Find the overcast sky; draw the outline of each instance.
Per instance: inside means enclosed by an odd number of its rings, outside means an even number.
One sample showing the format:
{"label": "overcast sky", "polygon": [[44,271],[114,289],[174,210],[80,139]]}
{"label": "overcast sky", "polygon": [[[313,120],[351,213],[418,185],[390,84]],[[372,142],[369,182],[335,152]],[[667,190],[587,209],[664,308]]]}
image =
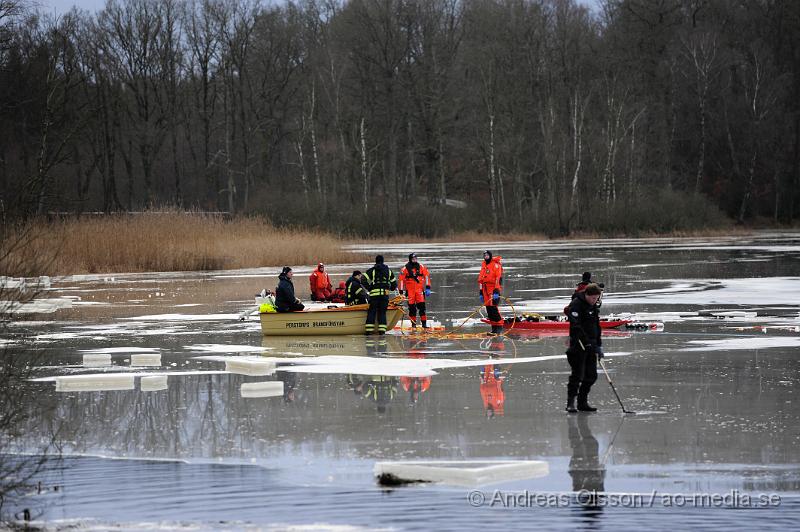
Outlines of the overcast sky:
{"label": "overcast sky", "polygon": [[105,0],[33,0],[33,4],[37,6],[41,11],[50,12],[55,12],[59,14],[69,11],[73,5],[75,5],[82,9],[90,11],[96,11],[101,9],[105,4]]}

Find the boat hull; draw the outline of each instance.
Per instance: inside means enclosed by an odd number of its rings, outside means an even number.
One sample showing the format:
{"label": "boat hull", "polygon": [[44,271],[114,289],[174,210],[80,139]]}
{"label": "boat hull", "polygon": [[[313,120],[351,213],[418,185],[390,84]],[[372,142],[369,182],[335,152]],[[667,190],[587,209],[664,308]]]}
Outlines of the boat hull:
{"label": "boat hull", "polygon": [[[284,313],[261,313],[260,318],[263,336],[307,336],[330,335],[357,335],[366,333],[366,325],[367,311],[366,306],[359,306],[359,308],[351,309],[344,307]],[[402,309],[391,307],[387,311],[387,330],[393,329],[402,316]]]}

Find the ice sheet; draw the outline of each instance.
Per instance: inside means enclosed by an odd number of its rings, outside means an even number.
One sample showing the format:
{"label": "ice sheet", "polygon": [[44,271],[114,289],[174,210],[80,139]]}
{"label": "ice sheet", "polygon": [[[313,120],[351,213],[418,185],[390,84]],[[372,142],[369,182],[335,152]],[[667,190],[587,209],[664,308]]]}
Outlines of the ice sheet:
{"label": "ice sheet", "polygon": [[778,337],[772,336],[757,336],[753,337],[734,337],[721,339],[707,340],[692,340],[687,343],[698,347],[687,347],[679,350],[682,351],[718,351],[741,350],[752,350],[785,347],[800,347],[800,337],[782,336]]}
{"label": "ice sheet", "polygon": [[216,344],[195,344],[193,345],[184,345],[184,349],[195,352],[229,353],[258,352],[272,350],[272,347],[264,347],[249,345]]}
{"label": "ice sheet", "polygon": [[[277,365],[277,370],[295,373],[375,375],[402,377],[424,377],[436,375],[438,370],[450,368],[475,367],[490,365],[501,365],[529,363],[551,360],[563,360],[564,354],[532,357],[508,358],[490,358],[463,360],[432,358],[417,359],[413,358],[380,358],[357,356],[328,356],[287,358],[277,357],[267,359],[255,357],[197,357],[202,359],[225,362],[228,370],[228,364],[235,364],[245,368],[249,364],[259,367],[269,361]],[[616,353],[607,353],[606,357],[628,356],[630,352],[618,352]]]}

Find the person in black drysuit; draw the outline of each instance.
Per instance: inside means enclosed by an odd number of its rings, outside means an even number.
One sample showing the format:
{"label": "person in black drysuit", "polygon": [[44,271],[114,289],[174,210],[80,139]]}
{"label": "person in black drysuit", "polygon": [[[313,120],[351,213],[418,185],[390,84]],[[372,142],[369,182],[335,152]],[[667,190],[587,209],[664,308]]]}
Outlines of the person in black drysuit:
{"label": "person in black drysuit", "polygon": [[366,322],[366,334],[372,334],[376,329],[375,323],[377,318],[378,325],[377,330],[378,334],[385,334],[387,327],[387,320],[386,315],[389,299],[389,294],[397,289],[397,281],[395,275],[384,263],[384,259],[382,255],[377,255],[375,261],[375,265],[366,271],[363,277],[362,281],[369,291],[369,307]]}
{"label": "person in black drysuit", "polygon": [[295,296],[294,287],[292,281],[293,273],[291,267],[285,266],[279,276],[279,283],[276,289],[275,302],[277,312],[285,312],[302,311],[304,306]]}
{"label": "person in black drysuit", "polygon": [[345,293],[345,304],[348,306],[352,305],[365,304],[369,302],[369,298],[367,294],[367,291],[361,283],[362,275],[360,271],[355,270],[350,278],[348,278],[346,282]]}
{"label": "person in black drysuit", "polygon": [[[587,400],[591,387],[597,379],[597,359],[604,356],[602,348],[601,331],[597,303],[601,294],[601,289],[595,284],[589,284],[583,292],[578,293],[569,305],[566,310],[570,325],[569,329],[570,343],[566,355],[571,368],[571,373],[568,380],[567,389],[568,400],[566,409],[570,414],[578,411],[593,412],[597,409],[590,406]],[[577,397],[577,410],[574,404]]]}

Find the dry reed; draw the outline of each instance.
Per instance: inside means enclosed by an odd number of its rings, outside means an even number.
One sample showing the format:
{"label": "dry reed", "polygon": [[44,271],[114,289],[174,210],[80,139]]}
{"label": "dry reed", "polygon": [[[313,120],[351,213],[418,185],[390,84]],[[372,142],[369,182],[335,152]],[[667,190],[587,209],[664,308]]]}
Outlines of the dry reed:
{"label": "dry reed", "polygon": [[[164,213],[148,213],[137,215],[110,215],[92,218],[83,217],[34,222],[33,232],[41,236],[31,243],[31,251],[37,255],[52,254],[56,257],[40,272],[24,272],[28,275],[61,275],[81,273],[107,273],[157,271],[190,271],[288,265],[306,265],[318,262],[335,263],[362,262],[364,257],[342,249],[344,241],[332,235],[303,229],[277,228],[264,219],[248,217],[225,219],[217,216],[173,211]],[[0,275],[18,275],[22,272],[6,271]]]}

